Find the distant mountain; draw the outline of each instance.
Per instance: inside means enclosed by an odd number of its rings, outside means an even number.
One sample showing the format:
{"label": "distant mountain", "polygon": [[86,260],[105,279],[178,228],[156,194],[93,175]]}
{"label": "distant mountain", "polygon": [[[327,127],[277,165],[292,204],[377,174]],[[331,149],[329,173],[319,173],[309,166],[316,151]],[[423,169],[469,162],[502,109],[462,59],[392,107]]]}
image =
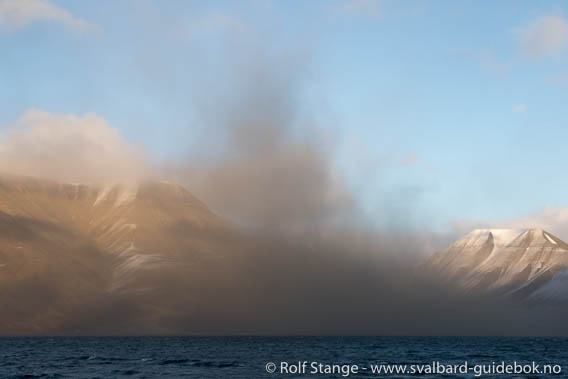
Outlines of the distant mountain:
{"label": "distant mountain", "polygon": [[454,243],[444,251],[434,254],[426,264],[426,270],[446,282],[468,292],[491,292],[515,297],[523,300],[540,301],[568,301],[568,245],[557,237],[541,229],[514,230],[510,229],[479,229],[473,231]]}
{"label": "distant mountain", "polygon": [[148,333],[168,333],[172,328],[182,329],[188,314],[205,319],[212,305],[204,303],[211,294],[222,292],[231,287],[230,258],[225,255],[236,233],[228,222],[212,213],[205,205],[180,186],[163,182],[122,183],[89,185],[61,183],[28,177],[0,176],[0,333],[128,333],[143,330]]}

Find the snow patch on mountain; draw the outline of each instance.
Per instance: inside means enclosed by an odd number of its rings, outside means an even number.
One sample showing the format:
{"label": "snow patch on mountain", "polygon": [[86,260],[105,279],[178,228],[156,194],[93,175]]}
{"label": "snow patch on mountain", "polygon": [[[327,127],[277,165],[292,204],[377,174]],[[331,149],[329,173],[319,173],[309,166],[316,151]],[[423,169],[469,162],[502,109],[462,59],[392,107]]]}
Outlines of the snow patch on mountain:
{"label": "snow patch on mountain", "polygon": [[546,233],[544,233],[544,237],[545,236],[547,240],[556,245],[558,243],[556,242]]}
{"label": "snow patch on mountain", "polygon": [[93,207],[109,201],[112,202],[114,206],[118,207],[129,203],[133,201],[137,198],[138,190],[138,186],[131,184],[122,184],[124,183],[116,184],[111,184],[105,185],[100,189],[96,198],[93,203]]}
{"label": "snow patch on mountain", "polygon": [[457,241],[453,246],[460,247],[470,247],[483,245],[490,238],[492,238],[494,246],[503,247],[518,237],[522,230],[510,229],[476,229]]}

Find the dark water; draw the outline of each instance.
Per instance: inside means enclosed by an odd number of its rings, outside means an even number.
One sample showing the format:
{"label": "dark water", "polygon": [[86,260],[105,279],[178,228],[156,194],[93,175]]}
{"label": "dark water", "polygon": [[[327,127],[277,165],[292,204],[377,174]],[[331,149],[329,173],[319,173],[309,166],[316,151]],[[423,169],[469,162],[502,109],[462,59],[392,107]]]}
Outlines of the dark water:
{"label": "dark water", "polygon": [[[239,378],[269,377],[276,378],[374,377],[419,378],[448,377],[517,378],[568,377],[568,338],[477,338],[347,337],[212,337],[104,337],[100,338],[82,337],[29,338],[6,337],[0,339],[0,377],[21,378],[107,378],[111,377],[158,378],[162,377]],[[516,361],[520,365],[534,362],[539,365],[550,364],[563,371],[558,375],[533,374],[476,374],[472,365],[511,364]],[[408,370],[412,364],[423,373],[390,374],[371,372],[372,366],[385,363],[406,365]],[[428,367],[438,361],[440,365],[463,364],[466,360],[470,372],[447,375],[427,373]],[[267,366],[272,361],[275,365],[276,373],[267,373]],[[357,374],[346,365],[358,365]],[[298,362],[306,361],[306,368],[303,372]],[[312,374],[312,361],[317,366]],[[288,372],[280,373],[283,365]],[[325,373],[325,367],[333,371]]]}

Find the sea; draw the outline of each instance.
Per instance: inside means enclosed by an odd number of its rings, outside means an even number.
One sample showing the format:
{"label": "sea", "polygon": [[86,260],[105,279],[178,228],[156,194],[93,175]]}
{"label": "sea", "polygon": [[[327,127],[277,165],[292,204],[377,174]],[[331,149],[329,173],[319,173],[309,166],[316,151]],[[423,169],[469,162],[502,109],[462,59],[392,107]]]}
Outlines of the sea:
{"label": "sea", "polygon": [[255,378],[506,378],[568,378],[568,338],[480,337],[0,337],[0,377],[5,378]]}

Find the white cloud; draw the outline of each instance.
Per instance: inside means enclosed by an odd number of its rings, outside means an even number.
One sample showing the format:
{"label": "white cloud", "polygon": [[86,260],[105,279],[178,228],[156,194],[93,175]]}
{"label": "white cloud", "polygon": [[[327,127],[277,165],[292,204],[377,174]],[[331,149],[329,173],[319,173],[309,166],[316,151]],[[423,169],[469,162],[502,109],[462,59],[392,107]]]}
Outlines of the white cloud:
{"label": "white cloud", "polygon": [[507,221],[511,227],[522,228],[536,227],[544,229],[568,240],[568,208],[564,207],[544,207],[543,209],[535,213]]}
{"label": "white cloud", "polygon": [[518,113],[522,113],[526,111],[528,109],[526,105],[522,104],[515,106],[512,109],[513,112]]}
{"label": "white cloud", "polygon": [[142,151],[126,142],[117,130],[113,128],[102,118],[94,114],[86,114],[82,117],[71,115],[59,115],[37,110],[29,110],[21,118],[17,124],[0,133],[0,171],[5,173],[41,177],[72,182],[88,182],[106,180],[128,180],[138,178],[145,174],[145,163]]}
{"label": "white cloud", "polygon": [[81,19],[74,16],[68,11],[46,0],[0,0],[0,26],[16,29],[24,28],[35,22],[42,21],[52,21],[59,22],[76,31],[84,32],[87,31],[100,31],[100,27],[89,23]]}
{"label": "white cloud", "polygon": [[553,207],[547,206],[537,212],[528,215],[515,218],[497,221],[487,221],[483,222],[467,220],[457,220],[452,223],[452,227],[457,234],[463,235],[477,228],[511,228],[515,229],[540,228],[549,232],[568,242],[568,207]]}
{"label": "white cloud", "polygon": [[568,45],[568,22],[564,17],[557,15],[549,15],[540,18],[526,26],[517,30],[520,38],[520,46],[524,54],[534,58],[538,58],[552,56],[557,56],[563,53]]}

